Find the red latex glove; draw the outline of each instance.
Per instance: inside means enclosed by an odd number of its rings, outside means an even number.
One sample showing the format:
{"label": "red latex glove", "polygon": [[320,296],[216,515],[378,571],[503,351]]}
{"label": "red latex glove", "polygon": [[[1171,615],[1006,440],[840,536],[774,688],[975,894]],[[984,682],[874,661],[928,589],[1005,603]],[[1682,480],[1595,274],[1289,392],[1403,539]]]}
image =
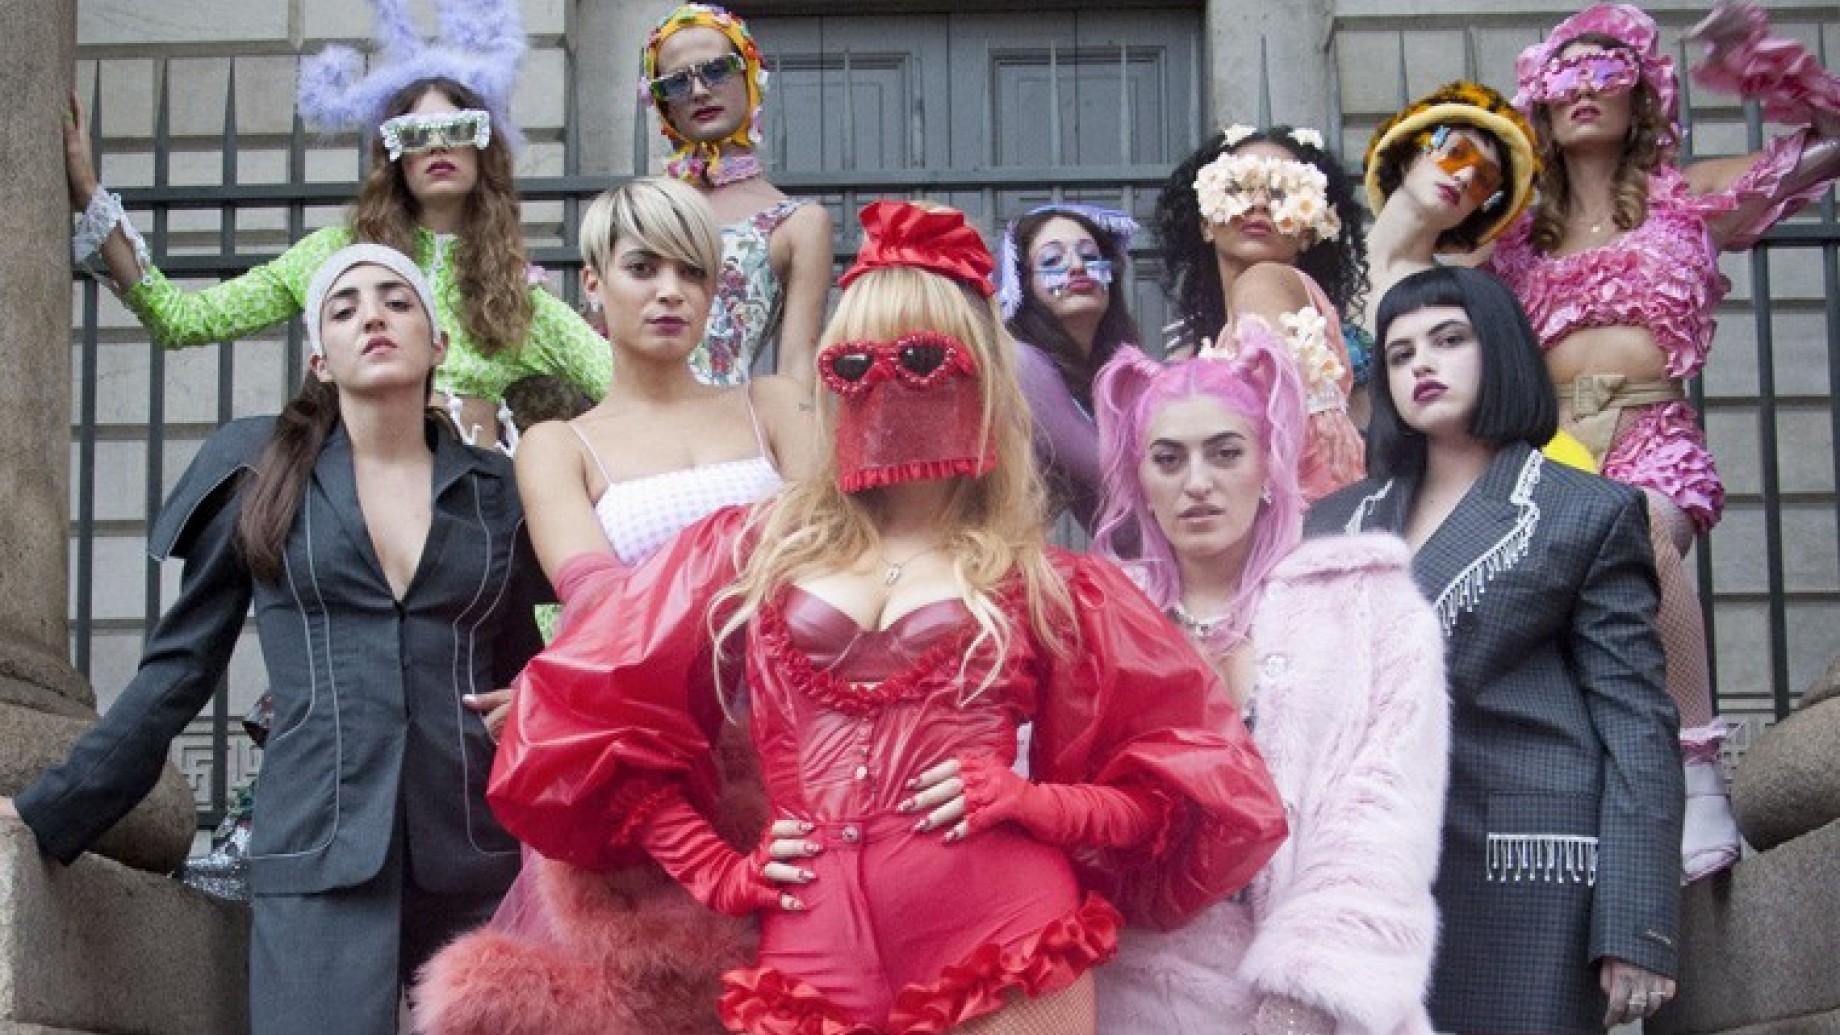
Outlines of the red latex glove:
{"label": "red latex glove", "polygon": [[1160,828],[1160,808],[1155,796],[1145,790],[1095,785],[1035,784],[991,755],[959,757],[957,778],[962,780],[966,833],[973,833],[1006,821],[1016,822],[1041,842],[1065,847],[1130,848],[1149,842]]}
{"label": "red latex glove", "polygon": [[658,807],[638,835],[637,841],[667,873],[685,887],[693,897],[712,910],[730,916],[746,916],[763,909],[802,910],[799,898],[775,885],[775,879],[801,882],[798,868],[770,861],[771,827],[759,848],[744,856],[720,837],[706,819],[686,802],[678,798]]}

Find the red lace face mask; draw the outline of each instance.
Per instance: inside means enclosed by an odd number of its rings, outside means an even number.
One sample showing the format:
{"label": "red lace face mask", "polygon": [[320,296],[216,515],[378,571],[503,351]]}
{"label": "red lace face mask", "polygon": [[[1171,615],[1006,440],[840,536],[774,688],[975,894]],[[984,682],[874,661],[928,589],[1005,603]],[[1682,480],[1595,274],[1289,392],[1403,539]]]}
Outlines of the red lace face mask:
{"label": "red lace face mask", "polygon": [[821,379],[840,398],[836,446],[842,490],[850,492],[909,481],[981,476],[995,467],[995,455],[986,443],[981,449],[982,401],[977,366],[968,348],[953,337],[929,331],[917,331],[888,342],[852,341],[828,345],[816,359]]}

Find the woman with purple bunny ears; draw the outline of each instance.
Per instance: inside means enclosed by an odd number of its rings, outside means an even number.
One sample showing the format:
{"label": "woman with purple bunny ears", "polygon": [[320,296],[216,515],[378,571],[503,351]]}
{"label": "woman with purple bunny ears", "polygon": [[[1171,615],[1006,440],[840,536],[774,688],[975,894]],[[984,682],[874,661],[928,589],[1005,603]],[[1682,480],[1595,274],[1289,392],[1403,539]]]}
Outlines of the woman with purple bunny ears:
{"label": "woman with purple bunny ears", "polygon": [[1092,529],[1100,498],[1098,439],[1092,416],[1092,386],[1095,375],[1121,346],[1137,343],[1138,332],[1128,308],[1122,282],[1129,245],[1139,225],[1122,211],[1075,203],[1053,203],[1033,209],[1007,226],[999,257],[999,300],[1007,329],[1019,345],[1019,376],[1032,411],[1036,457],[1049,488],[1053,510],[1067,509],[1083,528]]}
{"label": "woman with purple bunny ears", "polygon": [[377,58],[367,76],[359,53],[337,45],[301,61],[298,108],[310,126],[329,131],[360,131],[371,138],[371,162],[347,221],[309,234],[280,257],[203,291],[185,291],[164,277],[115,196],[98,184],[84,114],[73,96],[64,134],[71,201],[78,215],[72,249],[76,260],[89,266],[98,258],[123,301],[162,346],[178,348],[234,339],[283,322],[301,312],[311,274],[330,254],[355,241],[382,243],[412,257],[434,286],[439,325],[449,336],[452,350],[435,377],[436,402],[447,409],[468,440],[482,445],[515,436],[501,398],[508,385],[532,375],[562,376],[598,400],[612,375],[606,342],[561,300],[536,286],[524,247],[511,157],[523,138],[509,116],[509,100],[526,42],[516,0],[438,0],[441,37],[430,43],[421,38],[404,0],[371,0],[377,16]]}

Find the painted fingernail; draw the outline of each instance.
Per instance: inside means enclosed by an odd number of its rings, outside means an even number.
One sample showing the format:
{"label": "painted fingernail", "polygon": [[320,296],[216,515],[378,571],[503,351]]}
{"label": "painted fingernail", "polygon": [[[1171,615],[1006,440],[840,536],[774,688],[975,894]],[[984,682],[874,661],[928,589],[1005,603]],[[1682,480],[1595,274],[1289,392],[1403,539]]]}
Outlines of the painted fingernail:
{"label": "painted fingernail", "polygon": [[805,849],[807,853],[812,855],[819,854],[822,850],[823,846],[817,842],[806,842]]}
{"label": "painted fingernail", "polygon": [[907,779],[904,785],[905,788],[911,790],[916,789],[919,785],[918,777]]}
{"label": "painted fingernail", "polygon": [[815,880],[816,876],[815,872],[810,870],[801,870],[800,874],[802,882],[808,882]]}
{"label": "painted fingernail", "polygon": [[924,832],[929,829],[930,823],[930,818],[923,818],[912,828],[914,832]]}
{"label": "painted fingernail", "polygon": [[801,821],[798,825],[801,832],[804,833],[810,833],[814,828],[814,824],[808,821]]}
{"label": "painted fingernail", "polygon": [[915,806],[914,800],[910,798],[904,800],[897,804],[896,809],[897,813],[906,813],[912,811]]}

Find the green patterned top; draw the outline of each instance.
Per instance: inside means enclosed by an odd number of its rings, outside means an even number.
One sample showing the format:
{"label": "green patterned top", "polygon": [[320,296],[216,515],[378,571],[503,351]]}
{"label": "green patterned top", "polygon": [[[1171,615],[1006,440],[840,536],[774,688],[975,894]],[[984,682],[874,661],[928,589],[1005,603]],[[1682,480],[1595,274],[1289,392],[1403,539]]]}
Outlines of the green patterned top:
{"label": "green patterned top", "polygon": [[[451,395],[500,401],[506,386],[538,373],[567,378],[597,400],[604,396],[613,374],[609,344],[559,297],[533,285],[534,318],[522,347],[487,356],[479,351],[464,326],[461,301],[451,258],[458,241],[418,228],[416,263],[431,279],[439,321],[449,334],[449,352],[436,377],[436,389]],[[312,275],[329,256],[352,241],[347,227],[335,226],[314,231],[274,260],[202,291],[186,291],[173,284],[155,267],[123,295],[123,301],[163,347],[180,348],[236,339],[300,315]]]}

